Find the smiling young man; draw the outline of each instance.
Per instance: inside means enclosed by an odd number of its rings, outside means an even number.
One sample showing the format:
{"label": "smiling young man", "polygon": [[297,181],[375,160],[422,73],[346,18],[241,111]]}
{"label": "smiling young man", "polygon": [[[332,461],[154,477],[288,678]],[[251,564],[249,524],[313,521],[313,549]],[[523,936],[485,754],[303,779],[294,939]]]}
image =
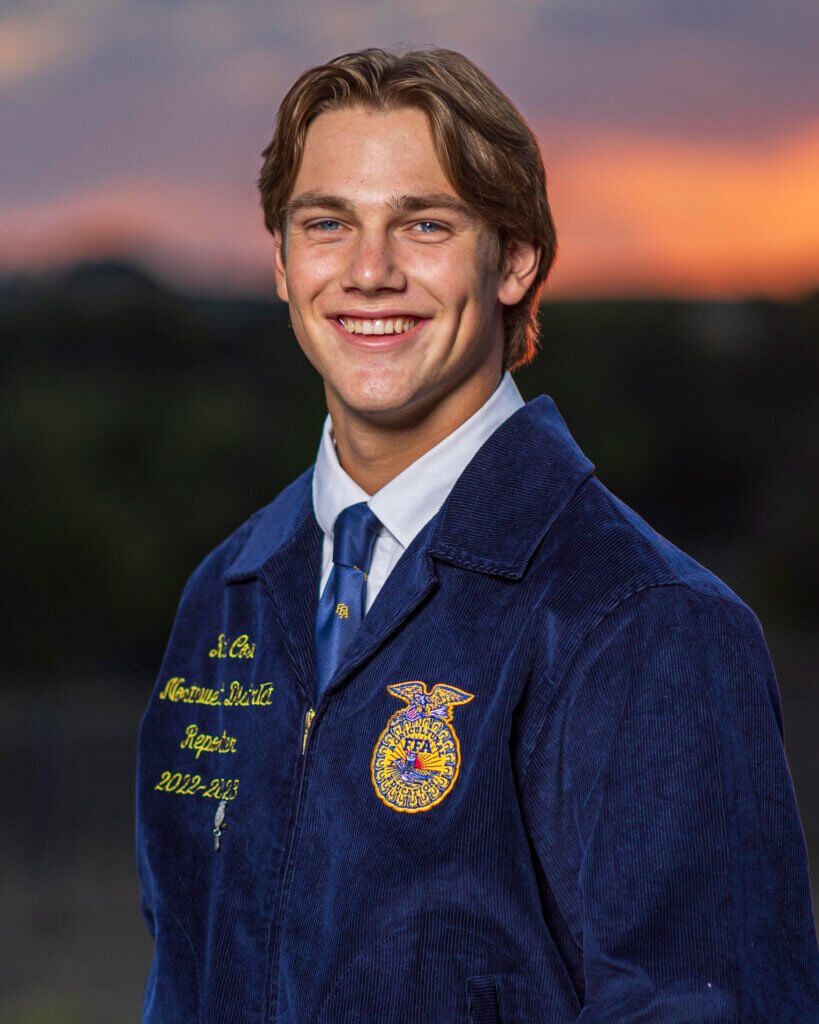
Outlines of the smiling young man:
{"label": "smiling young man", "polygon": [[322,112],[310,126],[291,194],[273,231],[276,241],[276,275],[280,297],[290,305],[292,323],[303,350],[322,377],[340,461],[347,473],[371,495],[455,430],[488,400],[499,384],[504,364],[503,308],[521,302],[537,275],[540,251],[532,239],[510,239],[501,263],[497,235],[455,191],[438,159],[425,112],[414,106],[383,110],[355,106]]}
{"label": "smiling young man", "polygon": [[156,944],[142,1020],[298,1024],[468,1024],[815,1021],[818,963],[803,841],[784,755],[775,680],[756,618],[723,584],[659,536],[601,486],[548,397],[524,405],[508,371],[532,358],[539,291],[554,258],[555,240],[538,146],[514,107],[469,60],[448,50],[392,54],[368,49],[304,73],[282,103],[259,181],[266,223],[274,237],[276,282],[300,345],[323,379],[328,411],[315,465],[211,554],[189,580],[139,740],[138,850],[144,912]]}

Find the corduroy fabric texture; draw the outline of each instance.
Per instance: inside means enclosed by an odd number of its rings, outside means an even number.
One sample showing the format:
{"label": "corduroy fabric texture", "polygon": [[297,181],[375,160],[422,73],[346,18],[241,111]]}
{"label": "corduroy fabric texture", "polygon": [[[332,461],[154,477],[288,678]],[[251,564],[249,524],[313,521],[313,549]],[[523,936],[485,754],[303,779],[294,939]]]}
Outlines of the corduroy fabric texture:
{"label": "corduroy fabric texture", "polygon": [[[819,1018],[819,956],[810,903],[805,849],[783,747],[778,693],[761,631],[752,613],[725,585],[647,526],[598,482],[549,398],[540,398],[510,417],[479,450],[440,511],[406,551],[373,604],[327,689],[316,705],[314,631],[321,549],[307,472],[207,558],[188,582],[139,737],[137,846],[144,912],[156,945],[142,1013],[145,1024],[502,1024],[814,1024]],[[219,806],[225,814],[217,851],[213,834]]]}

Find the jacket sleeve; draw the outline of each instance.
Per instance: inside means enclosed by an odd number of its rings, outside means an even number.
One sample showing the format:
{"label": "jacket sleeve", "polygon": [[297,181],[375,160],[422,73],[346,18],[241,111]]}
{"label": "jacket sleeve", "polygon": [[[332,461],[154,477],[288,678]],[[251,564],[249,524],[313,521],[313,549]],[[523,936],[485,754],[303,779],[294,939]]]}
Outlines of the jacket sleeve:
{"label": "jacket sleeve", "polygon": [[741,602],[679,585],[643,589],[620,604],[589,633],[557,686],[522,777],[522,805],[534,849],[581,953],[585,990],[579,1024],[771,1024],[819,1021],[819,958],[810,901],[806,851],[783,747],[779,701],[772,668],[757,620]]}

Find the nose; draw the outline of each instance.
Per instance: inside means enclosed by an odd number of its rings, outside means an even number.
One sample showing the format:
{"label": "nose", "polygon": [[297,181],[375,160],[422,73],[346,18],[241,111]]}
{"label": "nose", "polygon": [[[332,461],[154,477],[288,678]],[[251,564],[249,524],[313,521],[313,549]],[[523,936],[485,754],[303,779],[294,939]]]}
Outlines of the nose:
{"label": "nose", "polygon": [[397,252],[388,232],[373,229],[360,231],[350,252],[350,258],[340,283],[344,291],[358,291],[365,294],[373,294],[382,291],[402,291],[407,285],[406,277],[399,265]]}

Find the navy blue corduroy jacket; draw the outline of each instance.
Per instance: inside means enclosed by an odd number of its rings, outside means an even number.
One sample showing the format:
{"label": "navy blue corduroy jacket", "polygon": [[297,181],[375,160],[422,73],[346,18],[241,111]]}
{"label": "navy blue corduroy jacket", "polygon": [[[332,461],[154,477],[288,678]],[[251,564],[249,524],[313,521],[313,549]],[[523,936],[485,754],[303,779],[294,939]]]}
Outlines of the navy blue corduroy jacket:
{"label": "navy blue corduroy jacket", "polygon": [[160,675],[141,727],[138,772],[138,857],[144,912],[156,944],[142,1019],[153,1024],[565,1024],[787,1024],[819,1021],[819,967],[804,844],[785,758],[777,686],[759,626],[751,611],[720,581],[653,531],[597,481],[549,398],[540,398],[511,416],[480,449],[435,517],[407,549],[376,599],[328,689],[315,706],[314,631],[322,537],[312,511],[309,471],[208,556],[186,585]]}

